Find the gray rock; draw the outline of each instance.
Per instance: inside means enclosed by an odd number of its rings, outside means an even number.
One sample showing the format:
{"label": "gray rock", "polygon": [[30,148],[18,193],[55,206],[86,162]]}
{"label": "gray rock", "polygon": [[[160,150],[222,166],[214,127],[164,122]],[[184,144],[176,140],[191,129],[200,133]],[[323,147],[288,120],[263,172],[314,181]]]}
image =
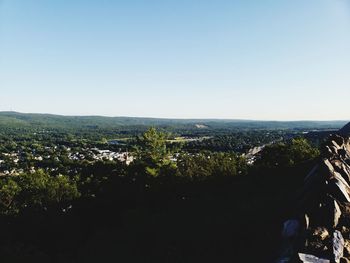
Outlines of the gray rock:
{"label": "gray rock", "polygon": [[333,203],[333,219],[332,217],[333,224],[333,228],[337,227],[337,226],[339,222],[339,220],[341,216],[341,211],[339,206],[337,202],[337,201],[334,200]]}
{"label": "gray rock", "polygon": [[341,262],[340,261],[340,257],[341,259],[343,256],[345,242],[343,237],[339,230],[335,230],[333,234],[333,251],[334,261],[337,263]]}
{"label": "gray rock", "polygon": [[[282,262],[290,262],[298,256],[302,262],[311,263],[329,263],[350,262],[350,151],[350,122],[339,133],[347,136],[342,137],[338,135],[331,135],[321,150],[321,158],[311,171],[305,178],[303,187],[299,191],[296,199],[295,212],[293,217],[299,220],[293,219],[284,222],[282,234],[285,245],[280,258],[287,261]],[[344,241],[343,234],[346,239]]]}
{"label": "gray rock", "polygon": [[340,129],[339,133],[343,136],[350,136],[350,123],[346,124],[342,129]]}
{"label": "gray rock", "polygon": [[310,254],[298,253],[299,257],[300,260],[304,263],[330,263],[330,260],[326,259],[319,258],[315,256]]}
{"label": "gray rock", "polygon": [[335,197],[340,201],[342,202],[346,202],[350,203],[350,198],[347,185],[345,185],[342,181],[337,178],[333,178],[329,183],[329,188],[328,190],[330,195],[334,196]]}

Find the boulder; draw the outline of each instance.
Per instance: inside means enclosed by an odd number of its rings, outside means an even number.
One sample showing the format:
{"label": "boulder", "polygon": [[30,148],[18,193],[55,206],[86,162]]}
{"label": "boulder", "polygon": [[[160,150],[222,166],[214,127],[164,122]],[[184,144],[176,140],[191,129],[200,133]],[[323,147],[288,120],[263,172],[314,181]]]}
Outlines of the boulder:
{"label": "boulder", "polygon": [[334,261],[337,263],[341,262],[340,261],[340,258],[342,258],[344,253],[344,248],[345,242],[343,237],[339,230],[335,230],[333,234],[333,251]]}
{"label": "boulder", "polygon": [[350,121],[349,123],[345,125],[342,129],[339,130],[339,134],[342,136],[346,137],[350,136]]}
{"label": "boulder", "polygon": [[336,228],[339,222],[339,220],[341,216],[341,211],[339,206],[336,200],[333,200],[332,207],[332,211],[333,209],[332,213],[333,215],[331,219],[332,221],[332,227],[335,228]]}
{"label": "boulder", "polygon": [[330,263],[330,260],[326,259],[319,258],[315,256],[310,254],[298,253],[299,257],[300,260],[304,263]]}
{"label": "boulder", "polygon": [[282,234],[283,241],[290,246],[286,246],[291,253],[281,253],[289,257],[279,257],[286,262],[295,262],[294,259],[299,258],[302,262],[309,263],[329,263],[350,262],[350,122],[336,134],[329,137],[321,150],[321,157],[319,161],[305,178],[303,186],[300,190],[295,200],[296,204],[295,212],[293,218],[284,222]]}

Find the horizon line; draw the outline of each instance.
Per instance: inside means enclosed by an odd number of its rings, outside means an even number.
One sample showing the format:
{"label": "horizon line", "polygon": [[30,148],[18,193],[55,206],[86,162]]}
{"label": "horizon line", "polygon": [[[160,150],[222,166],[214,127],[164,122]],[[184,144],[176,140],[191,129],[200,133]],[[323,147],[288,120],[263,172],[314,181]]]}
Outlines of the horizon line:
{"label": "horizon line", "polygon": [[214,117],[202,118],[193,117],[195,118],[173,117],[165,117],[143,116],[136,116],[116,115],[82,114],[62,114],[43,112],[26,112],[10,110],[0,110],[0,113],[11,113],[24,114],[45,115],[49,115],[65,117],[94,117],[117,118],[128,118],[151,119],[174,120],[199,120],[201,121],[206,120],[211,121],[209,120],[222,121],[251,121],[260,122],[258,121],[265,122],[349,122],[350,119],[332,119],[334,120],[326,119],[327,120],[321,119],[290,119],[292,120],[284,119],[285,120],[279,119],[257,119],[251,118],[253,119],[247,118],[218,118]]}

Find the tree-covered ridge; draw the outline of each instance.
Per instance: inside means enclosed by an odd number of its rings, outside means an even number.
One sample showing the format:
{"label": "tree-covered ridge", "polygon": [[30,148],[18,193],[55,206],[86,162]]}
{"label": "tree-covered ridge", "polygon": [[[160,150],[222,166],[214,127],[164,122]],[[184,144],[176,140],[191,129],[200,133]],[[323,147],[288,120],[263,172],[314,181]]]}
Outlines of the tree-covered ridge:
{"label": "tree-covered ridge", "polygon": [[90,130],[107,129],[119,129],[124,130],[127,126],[129,131],[137,129],[141,129],[146,126],[166,127],[170,130],[196,130],[202,132],[206,130],[212,131],[219,129],[227,130],[228,129],[338,129],[344,125],[347,121],[292,121],[288,122],[278,121],[264,121],[242,120],[198,119],[172,119],[150,118],[126,117],[81,116],[65,116],[49,114],[37,114],[10,112],[0,112],[0,125],[13,127],[38,128],[51,128],[77,130],[86,129]]}

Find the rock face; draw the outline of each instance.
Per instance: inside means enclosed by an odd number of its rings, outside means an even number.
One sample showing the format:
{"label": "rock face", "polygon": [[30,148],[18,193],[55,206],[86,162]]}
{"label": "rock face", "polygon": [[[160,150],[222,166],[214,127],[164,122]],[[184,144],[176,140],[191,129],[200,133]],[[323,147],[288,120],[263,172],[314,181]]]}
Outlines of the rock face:
{"label": "rock face", "polygon": [[350,123],[349,123],[343,127],[340,131],[340,135],[345,136],[349,136],[350,134]]}
{"label": "rock face", "polygon": [[317,263],[326,262],[350,262],[350,122],[336,134],[329,137],[321,152],[321,157],[319,162],[305,178],[304,185],[299,194],[296,201],[295,215],[284,223],[282,234],[283,244],[282,255],[276,262],[313,262]]}

